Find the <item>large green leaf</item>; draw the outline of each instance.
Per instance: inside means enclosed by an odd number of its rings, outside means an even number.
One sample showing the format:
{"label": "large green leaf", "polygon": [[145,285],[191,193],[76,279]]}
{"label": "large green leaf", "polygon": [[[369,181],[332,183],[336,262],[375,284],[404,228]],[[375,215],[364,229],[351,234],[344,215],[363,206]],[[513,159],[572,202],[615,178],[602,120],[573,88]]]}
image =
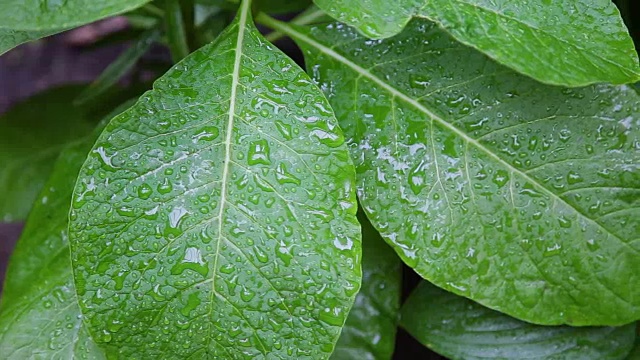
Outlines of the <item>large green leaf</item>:
{"label": "large green leaf", "polygon": [[634,82],[640,79],[640,68],[632,40],[614,4],[608,0],[585,0],[567,1],[531,0],[520,1],[500,0],[403,0],[390,2],[386,0],[315,0],[317,4],[334,17],[356,27],[371,38],[385,38],[399,33],[413,15],[424,16],[436,22],[461,42],[479,49],[494,59],[520,72],[545,83],[570,86],[580,86],[600,82],[607,82],[619,84]]}
{"label": "large green leaf", "polygon": [[50,31],[75,27],[132,10],[150,1],[151,0],[103,0],[99,1],[87,0],[1,0],[0,4],[0,26],[5,29],[28,31]]}
{"label": "large green leaf", "polygon": [[391,359],[394,351],[395,339],[400,303],[402,268],[400,259],[393,254],[392,250],[382,239],[366,218],[363,213],[358,213],[362,229],[363,251],[362,269],[363,275],[361,289],[350,312],[331,359],[336,360],[345,359],[378,360]]}
{"label": "large green leaf", "polygon": [[[12,255],[5,279],[2,301],[0,305],[0,346],[4,359],[31,359],[35,358],[58,359],[100,359],[104,357],[89,335],[83,323],[73,281],[67,234],[69,208],[77,175],[102,126],[84,140],[65,147],[55,163],[51,174],[30,213],[25,227]],[[111,116],[118,114],[130,104],[126,104],[115,110]]]}
{"label": "large green leaf", "polygon": [[528,359],[601,360],[624,359],[633,346],[635,338],[635,323],[620,327],[590,327],[544,326],[530,324],[486,308],[474,302],[447,292],[423,281],[414,291],[403,305],[401,324],[408,332],[424,345],[449,358],[470,360],[483,359]]}
{"label": "large green leaf", "polygon": [[132,109],[113,119],[97,142],[78,179],[71,212],[70,235],[74,270],[81,308],[92,333],[101,346],[125,358],[255,358],[298,357],[327,358],[331,352],[360,286],[361,235],[356,217],[355,172],[337,122],[325,97],[297,65],[264,40],[252,23],[249,2],[243,3],[236,19],[217,41],[189,55],[154,84],[154,90],[144,95]]}
{"label": "large green leaf", "polygon": [[87,135],[96,124],[89,120],[85,111],[70,105],[84,87],[78,86],[65,86],[48,90],[38,94],[17,105],[0,117],[0,195],[0,221],[19,221],[25,219],[37,195],[50,174],[54,161],[63,147],[68,143]]}
{"label": "large green leaf", "polygon": [[624,324],[640,318],[640,204],[640,98],[629,86],[595,86],[574,90],[542,85],[507,69],[474,50],[458,43],[427,21],[415,21],[401,34],[387,41],[374,41],[361,37],[346,26],[334,24],[309,30],[295,28],[262,16],[262,21],[297,40],[305,52],[307,67],[328,96],[348,140],[357,169],[358,193],[368,218],[410,267],[437,285],[524,320],[545,324],[608,325]]}

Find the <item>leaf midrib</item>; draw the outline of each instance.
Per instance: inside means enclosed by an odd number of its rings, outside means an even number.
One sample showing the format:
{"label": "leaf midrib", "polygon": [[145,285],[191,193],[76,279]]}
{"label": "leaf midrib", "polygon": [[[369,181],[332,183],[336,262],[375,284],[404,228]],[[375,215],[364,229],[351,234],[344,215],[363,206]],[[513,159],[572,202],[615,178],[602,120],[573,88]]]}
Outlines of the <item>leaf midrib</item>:
{"label": "leaf midrib", "polygon": [[[218,261],[220,253],[220,245],[224,238],[222,234],[224,222],[223,219],[224,212],[227,201],[227,188],[231,158],[231,145],[235,115],[237,91],[240,80],[240,71],[242,56],[242,51],[244,40],[246,25],[250,8],[251,1],[245,0],[241,4],[240,17],[238,23],[238,34],[236,39],[235,56],[232,77],[230,101],[226,131],[225,146],[225,154],[221,185],[221,194],[220,205],[218,215],[218,232],[216,248],[214,254],[214,259],[212,273],[210,301],[209,302],[209,319],[212,319],[214,298],[217,293],[215,286],[215,280],[217,276]],[[208,338],[210,339],[214,336],[210,333]],[[209,326],[210,332],[213,327]]]}
{"label": "leaf midrib", "polygon": [[394,96],[400,99],[422,112],[429,117],[431,121],[435,121],[467,142],[483,152],[503,166],[532,184],[557,201],[565,205],[574,211],[581,217],[602,229],[610,236],[618,240],[624,244],[628,244],[622,238],[612,233],[605,227],[597,221],[590,218],[567,202],[559,196],[519,169],[513,166],[488,149],[483,145],[437,115],[420,103],[384,81],[376,76],[366,69],[353,62],[335,51],[331,48],[327,47],[284,23],[270,18],[266,16],[262,16],[258,18],[268,25],[292,37],[303,41],[329,56],[349,67],[361,76],[368,79],[384,89]]}

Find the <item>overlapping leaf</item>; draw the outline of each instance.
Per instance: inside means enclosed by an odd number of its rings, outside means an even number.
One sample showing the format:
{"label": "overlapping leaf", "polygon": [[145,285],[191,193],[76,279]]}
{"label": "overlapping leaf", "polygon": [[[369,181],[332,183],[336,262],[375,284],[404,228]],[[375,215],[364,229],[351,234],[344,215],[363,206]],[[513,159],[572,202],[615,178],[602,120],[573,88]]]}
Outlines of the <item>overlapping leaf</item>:
{"label": "overlapping leaf", "polygon": [[354,26],[371,38],[385,38],[399,33],[413,16],[422,16],[434,21],[460,41],[481,50],[494,59],[520,72],[545,83],[572,86],[580,86],[600,82],[607,82],[621,84],[640,80],[640,68],[632,40],[614,4],[607,0],[550,1],[542,0],[511,1],[467,0],[403,0],[390,2],[385,0],[315,0],[317,4],[335,18]]}
{"label": "overlapping leaf", "polygon": [[85,24],[134,9],[150,1],[151,0],[104,0],[100,1],[84,0],[67,0],[61,1],[39,0],[3,0],[0,4],[0,26],[5,29],[35,32],[45,31],[59,31],[59,29],[67,29]]}
{"label": "overlapping leaf", "polygon": [[262,38],[251,22],[248,2],[244,2],[235,21],[215,42],[191,54],[157,81],[152,92],[146,93],[134,107],[112,121],[97,142],[78,179],[71,216],[70,235],[76,284],[82,310],[92,333],[104,348],[123,357],[202,358],[328,358],[360,285],[360,233],[356,216],[354,170],[342,135],[327,100],[300,68]]}
{"label": "overlapping leaf", "polygon": [[349,360],[353,359],[372,360],[378,360],[391,359],[394,351],[395,339],[400,304],[402,267],[400,259],[392,254],[392,250],[382,239],[363,214],[359,212],[358,217],[362,227],[363,251],[362,269],[363,273],[362,287],[356,298],[355,303],[350,312],[331,359],[336,360]]}
{"label": "overlapping leaf", "polygon": [[422,282],[414,291],[403,306],[401,325],[414,337],[423,344],[437,352],[452,359],[478,360],[483,359],[534,359],[619,360],[624,359],[633,346],[635,338],[635,323],[620,327],[595,327],[539,326],[520,321],[495,311],[486,308],[474,302],[439,289],[426,282]]}
{"label": "overlapping leaf", "polygon": [[[30,213],[26,225],[13,253],[6,275],[0,309],[0,346],[3,358],[18,359],[46,358],[51,359],[103,359],[104,355],[89,335],[83,323],[73,281],[68,242],[68,219],[69,207],[77,175],[102,126],[94,134],[75,144],[66,146],[56,161],[51,174]],[[116,109],[110,116],[115,116],[131,104],[125,104]]]}
{"label": "overlapping leaf", "polygon": [[387,41],[374,41],[361,37],[344,25],[330,25],[307,30],[294,28],[270,19],[262,21],[294,38],[304,49],[308,69],[325,91],[346,134],[356,164],[359,196],[370,220],[410,267],[437,285],[524,320],[541,324],[612,325],[623,324],[640,319],[640,242],[640,189],[640,98],[627,86],[594,86],[573,90],[542,85],[508,70],[470,48],[461,45],[426,20],[413,22],[403,33]]}
{"label": "overlapping leaf", "polygon": [[95,125],[88,118],[86,112],[70,105],[73,100],[82,90],[82,86],[66,86],[45,91],[17,105],[8,112],[0,117],[0,195],[0,221],[19,221],[25,219],[35,199],[49,176],[54,162],[62,148],[70,142],[87,135]]}

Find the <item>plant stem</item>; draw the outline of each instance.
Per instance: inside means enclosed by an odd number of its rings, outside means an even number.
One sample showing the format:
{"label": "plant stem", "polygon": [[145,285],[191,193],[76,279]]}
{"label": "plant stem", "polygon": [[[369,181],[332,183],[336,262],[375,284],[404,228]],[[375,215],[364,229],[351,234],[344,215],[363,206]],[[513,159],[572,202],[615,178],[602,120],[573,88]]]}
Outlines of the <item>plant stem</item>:
{"label": "plant stem", "polygon": [[191,50],[195,49],[195,10],[194,8],[195,4],[194,0],[180,0],[181,5],[182,13],[184,24],[184,28],[186,35],[188,45]]}
{"label": "plant stem", "polygon": [[178,0],[165,0],[165,19],[167,31],[167,37],[169,46],[174,63],[178,62],[189,54],[189,49],[186,36],[182,14],[182,11]]}
{"label": "plant stem", "polygon": [[[314,6],[313,8],[309,10],[302,13],[291,21],[290,23],[298,25],[306,25],[311,23],[325,15],[324,11]],[[272,43],[280,39],[286,35],[278,31],[274,31],[269,33],[265,38]],[[269,16],[263,13],[261,13],[256,17],[256,21],[262,24],[262,25],[269,26],[269,25],[261,22],[260,19],[265,17],[269,18]]]}

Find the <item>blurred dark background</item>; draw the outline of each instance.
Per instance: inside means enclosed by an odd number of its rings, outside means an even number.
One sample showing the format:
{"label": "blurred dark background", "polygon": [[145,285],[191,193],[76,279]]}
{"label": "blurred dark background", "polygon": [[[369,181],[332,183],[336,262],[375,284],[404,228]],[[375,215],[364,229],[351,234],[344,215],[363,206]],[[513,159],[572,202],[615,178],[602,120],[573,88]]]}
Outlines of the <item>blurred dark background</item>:
{"label": "blurred dark background", "polygon": [[[6,112],[12,105],[41,91],[61,84],[84,84],[92,81],[114,60],[126,49],[129,43],[125,41],[102,41],[110,34],[117,33],[128,26],[126,19],[120,17],[109,19],[77,29],[19,46],[0,57],[0,114]],[[166,49],[155,45],[138,63],[125,82],[135,79],[152,79],[157,72],[170,65],[170,55]],[[403,330],[399,329],[396,346],[396,359],[445,359],[422,346]],[[0,223],[0,293],[8,260],[22,229],[22,223]],[[640,0],[618,0],[614,1],[619,8],[635,42],[636,49],[640,49]],[[404,300],[420,279],[411,269],[404,267]],[[304,63],[300,53],[291,41],[284,39],[276,44],[299,63]]]}

